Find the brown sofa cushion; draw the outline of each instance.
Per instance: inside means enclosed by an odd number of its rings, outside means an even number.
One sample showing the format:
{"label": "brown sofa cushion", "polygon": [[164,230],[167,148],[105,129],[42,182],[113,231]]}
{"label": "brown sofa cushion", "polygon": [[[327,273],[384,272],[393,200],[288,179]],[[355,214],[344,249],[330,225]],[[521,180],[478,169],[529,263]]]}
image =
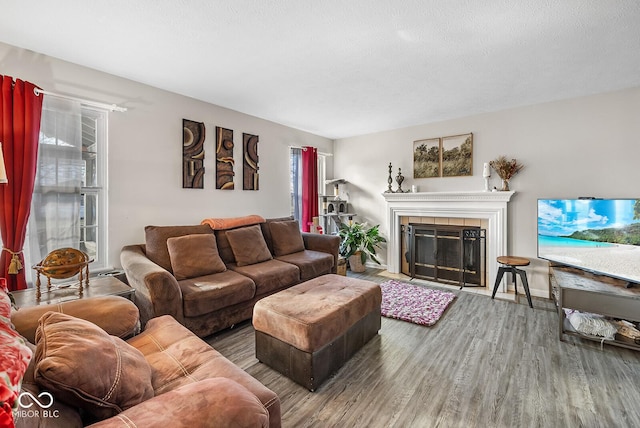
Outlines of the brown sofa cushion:
{"label": "brown sofa cushion", "polygon": [[229,265],[229,269],[234,271],[253,280],[256,288],[256,296],[264,294],[296,284],[300,282],[300,269],[295,265],[274,259],[264,262],[245,266]]}
{"label": "brown sofa cushion", "polygon": [[111,336],[94,324],[62,313],[48,312],[41,317],[36,333],[35,380],[42,387],[49,390],[60,400],[84,409],[98,419],[108,418],[154,396],[151,369],[144,357],[139,351],[119,338]]}
{"label": "brown sofa cushion", "polygon": [[310,250],[305,250],[298,252],[276,257],[276,259],[287,263],[290,263],[298,267],[300,271],[300,281],[302,282],[323,275],[332,273],[334,259],[332,255],[327,253]]}
{"label": "brown sofa cushion", "polygon": [[208,225],[188,225],[186,226],[145,226],[146,255],[149,259],[170,272],[172,273],[170,256],[168,251],[167,242],[167,238],[193,234],[214,233]]}
{"label": "brown sofa cushion", "polygon": [[173,317],[166,315],[149,320],[146,330],[139,335],[129,339],[128,343],[143,353],[153,371],[153,386],[157,396],[176,389],[181,386],[194,383],[207,378],[223,377],[233,380],[246,388],[259,398],[269,412],[271,426],[280,426],[281,414],[280,401],[277,395],[245,371],[227,359],[201,339],[197,337],[185,327],[177,322]]}
{"label": "brown sofa cushion", "polygon": [[177,280],[192,278],[223,272],[226,270],[226,266],[221,259],[217,248],[215,236],[211,233],[205,234],[196,234],[167,238],[167,245],[170,257],[173,273]]}
{"label": "brown sofa cushion", "polygon": [[254,225],[255,226],[244,227],[227,231],[226,234],[238,266],[247,266],[273,259],[265,241],[260,226]]}
{"label": "brown sofa cushion", "polygon": [[194,279],[187,279],[179,281],[179,286],[182,292],[184,316],[189,317],[195,317],[206,314],[240,303],[250,300],[254,297],[256,288],[254,282],[249,278],[239,274],[231,270],[227,271],[199,277]]}
{"label": "brown sofa cushion", "polygon": [[217,246],[221,258],[225,264],[235,263],[235,257],[231,248],[227,235],[228,230],[216,230],[214,233],[216,237]]}
{"label": "brown sofa cushion", "polygon": [[270,222],[289,221],[295,220],[293,216],[287,216],[289,217],[272,218],[266,219],[264,223],[260,224],[265,240],[269,249],[273,254],[273,249],[271,233],[269,226]]}
{"label": "brown sofa cushion", "polygon": [[284,221],[270,222],[268,223],[271,235],[273,249],[275,256],[282,256],[302,251],[305,249],[303,239],[300,230],[298,221],[294,220],[292,221]]}
{"label": "brown sofa cushion", "polygon": [[143,427],[147,428],[162,427],[206,427],[263,428],[270,427],[269,412],[257,397],[243,386],[232,380],[222,377],[217,377],[187,384],[166,393],[157,396],[108,420],[102,421],[91,426],[91,428],[118,427]]}
{"label": "brown sofa cushion", "polygon": [[[92,322],[110,334],[125,339],[140,332],[139,310],[133,302],[123,297],[117,296],[100,296],[90,298],[67,301],[62,303],[23,307],[12,312],[11,320],[17,331],[29,341],[35,345],[35,333],[42,315],[50,311],[63,313]],[[115,312],[118,316],[114,317]]]}

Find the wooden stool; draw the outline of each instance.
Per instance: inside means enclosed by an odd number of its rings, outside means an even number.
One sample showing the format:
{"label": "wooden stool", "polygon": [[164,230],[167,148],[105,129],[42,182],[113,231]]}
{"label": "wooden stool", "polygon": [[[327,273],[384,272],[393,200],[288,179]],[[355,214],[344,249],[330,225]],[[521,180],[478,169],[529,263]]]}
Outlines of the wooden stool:
{"label": "wooden stool", "polygon": [[494,298],[500,283],[506,271],[507,272],[511,272],[514,283],[516,298],[518,294],[517,287],[516,274],[520,275],[521,280],[523,284],[528,302],[530,307],[533,308],[532,302],[527,279],[526,272],[518,267],[530,265],[530,260],[522,257],[501,256],[497,258],[498,263],[503,264],[499,268],[492,295],[492,299]]}

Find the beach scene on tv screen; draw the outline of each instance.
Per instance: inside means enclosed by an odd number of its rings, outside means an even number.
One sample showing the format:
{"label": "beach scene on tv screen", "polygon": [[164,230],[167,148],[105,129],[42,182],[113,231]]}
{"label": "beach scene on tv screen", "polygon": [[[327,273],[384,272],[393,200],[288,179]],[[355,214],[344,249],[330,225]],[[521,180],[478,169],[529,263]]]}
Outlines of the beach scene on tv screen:
{"label": "beach scene on tv screen", "polygon": [[623,200],[601,199],[574,199],[570,200],[538,200],[538,256],[544,259],[630,280],[634,282],[640,282],[640,200],[628,199]]}

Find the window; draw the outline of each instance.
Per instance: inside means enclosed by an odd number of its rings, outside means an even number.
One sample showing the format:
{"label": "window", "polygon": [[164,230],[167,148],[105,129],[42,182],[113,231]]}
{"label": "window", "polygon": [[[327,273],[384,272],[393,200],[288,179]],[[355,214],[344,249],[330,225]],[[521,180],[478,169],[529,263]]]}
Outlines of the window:
{"label": "window", "polygon": [[83,165],[80,212],[80,249],[88,254],[94,261],[91,266],[92,270],[107,267],[106,232],[106,196],[105,187],[106,155],[105,157],[107,112],[94,109],[82,108],[82,159]]}
{"label": "window", "polygon": [[[302,161],[301,148],[292,147],[290,150],[290,183],[291,205],[291,215],[300,222],[302,211]],[[318,153],[317,160],[318,182],[318,195],[322,196],[325,192],[326,170],[326,159],[327,155]]]}
{"label": "window", "polygon": [[291,214],[299,223],[302,215],[302,154],[301,156],[302,149],[298,148],[292,147],[290,153],[290,184],[291,206]]}
{"label": "window", "polygon": [[[70,247],[79,249],[87,253],[93,260],[89,268],[93,272],[107,268],[106,212],[106,177],[107,111],[82,106],[79,102],[46,97],[43,105],[35,185],[24,253],[29,266],[36,264],[50,252],[59,248]],[[27,281],[31,273],[27,270]]]}
{"label": "window", "polygon": [[[322,196],[325,195],[326,167],[326,160],[327,156],[323,154],[318,153],[318,157],[317,161],[318,167],[317,172],[318,170],[318,195]],[[318,205],[321,206],[321,204]]]}

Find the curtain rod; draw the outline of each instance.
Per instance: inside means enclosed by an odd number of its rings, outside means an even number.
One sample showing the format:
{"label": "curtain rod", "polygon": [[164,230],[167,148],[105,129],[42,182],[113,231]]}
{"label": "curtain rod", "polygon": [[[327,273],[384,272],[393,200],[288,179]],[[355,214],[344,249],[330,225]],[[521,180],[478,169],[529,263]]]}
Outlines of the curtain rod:
{"label": "curtain rod", "polygon": [[70,100],[77,101],[85,105],[105,109],[111,111],[126,112],[128,108],[118,106],[115,104],[109,104],[88,100],[69,96],[55,93],[43,90],[38,88],[34,88],[34,92],[36,96],[39,96],[40,94],[47,95]]}
{"label": "curtain rod", "polygon": [[[318,152],[319,155],[328,156],[333,156],[333,154],[332,153]],[[287,147],[291,148],[289,149],[293,148],[300,149],[304,150],[304,147],[299,146],[295,146],[291,145]]]}

